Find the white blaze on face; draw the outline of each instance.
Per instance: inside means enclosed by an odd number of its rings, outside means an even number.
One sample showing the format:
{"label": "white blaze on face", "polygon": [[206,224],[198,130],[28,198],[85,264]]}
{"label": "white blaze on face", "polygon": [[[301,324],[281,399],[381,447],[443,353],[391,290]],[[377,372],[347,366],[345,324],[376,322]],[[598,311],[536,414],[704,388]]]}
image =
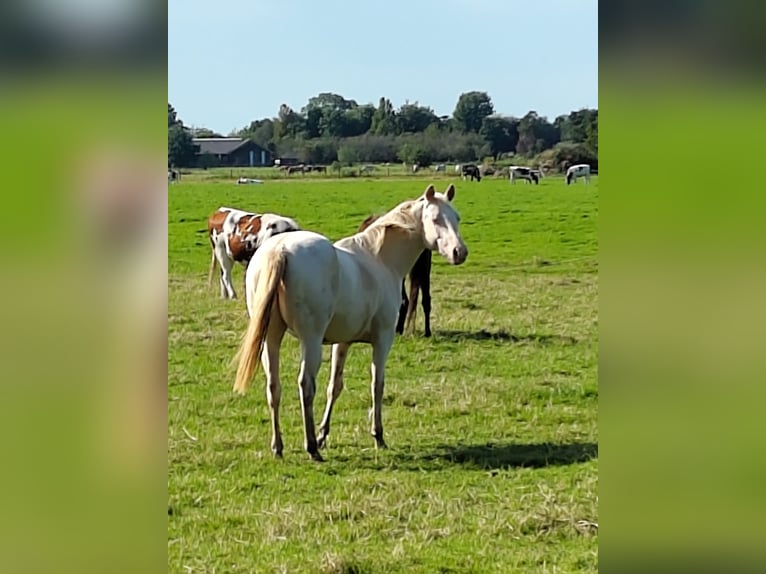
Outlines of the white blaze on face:
{"label": "white blaze on face", "polygon": [[451,197],[437,192],[431,200],[426,199],[426,205],[423,211],[423,222],[425,242],[429,249],[437,251],[452,264],[459,264],[464,262],[467,256],[468,250],[458,230],[460,217],[450,204]]}

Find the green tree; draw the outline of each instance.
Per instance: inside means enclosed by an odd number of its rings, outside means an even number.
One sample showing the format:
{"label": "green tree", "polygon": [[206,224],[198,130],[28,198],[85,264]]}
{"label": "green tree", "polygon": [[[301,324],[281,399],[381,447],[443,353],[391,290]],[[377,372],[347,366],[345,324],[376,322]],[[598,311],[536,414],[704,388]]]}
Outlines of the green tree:
{"label": "green tree", "polygon": [[408,143],[403,144],[399,149],[396,156],[402,161],[408,164],[417,164],[422,167],[429,166],[432,160],[428,149],[424,146],[417,143]]}
{"label": "green tree", "polygon": [[267,148],[270,144],[273,145],[274,133],[274,121],[268,118],[267,118],[251,122],[249,126],[238,131],[237,136],[245,138],[249,138],[262,147]]}
{"label": "green tree", "polygon": [[598,110],[592,110],[593,112],[590,117],[588,122],[585,127],[585,138],[584,142],[588,148],[594,152],[597,157],[598,151]]}
{"label": "green tree", "polygon": [[178,123],[170,127],[168,131],[168,165],[174,167],[191,167],[194,163],[197,146],[193,143],[191,133],[182,125]]}
{"label": "green tree", "polygon": [[306,119],[305,122],[305,136],[309,139],[320,137],[321,133],[320,127],[322,116],[322,110],[316,107],[312,107],[307,110],[305,114]]}
{"label": "green tree", "polygon": [[429,125],[439,122],[439,119],[429,107],[422,107],[416,104],[405,104],[401,106],[396,115],[396,123],[398,127],[398,133],[417,133],[425,131]]}
{"label": "green tree", "polygon": [[519,119],[493,115],[484,118],[481,128],[479,132],[484,138],[489,146],[491,155],[496,156],[501,153],[510,152],[515,151],[519,137],[518,129],[519,123]]}
{"label": "green tree", "polygon": [[325,92],[310,98],[307,104],[301,111],[304,115],[311,109],[318,109],[323,113],[330,110],[345,111],[354,107],[357,107],[357,103],[353,100],[347,100],[343,97],[337,94]]}
{"label": "green tree", "polygon": [[561,141],[580,143],[585,142],[595,122],[597,126],[597,118],[598,114],[597,110],[587,109],[580,110],[571,112],[570,114],[557,117],[554,123],[560,130]]}
{"label": "green tree", "polygon": [[358,107],[354,100],[348,100],[337,94],[325,92],[311,98],[301,112],[305,118],[311,117],[311,121],[306,121],[306,133],[317,133],[321,137],[343,137],[349,129],[350,123],[346,121],[345,112]]}
{"label": "green tree", "polygon": [[370,128],[371,134],[384,135],[390,135],[394,134],[396,130],[395,113],[392,103],[387,99],[381,96],[378,106],[373,115]]}
{"label": "green tree", "polygon": [[168,102],[168,128],[180,122],[177,118],[177,113],[173,106]]}
{"label": "green tree", "polygon": [[489,96],[486,92],[472,91],[473,92],[462,93],[459,98],[455,109],[453,113],[453,118],[457,128],[461,131],[478,133],[482,125],[484,118],[494,113],[493,105]]}
{"label": "green tree", "polygon": [[519,121],[518,130],[518,142],[516,148],[518,154],[530,157],[554,146],[560,139],[560,129],[555,125],[548,122],[547,118],[539,116],[536,111],[530,111]]}
{"label": "green tree", "polygon": [[350,166],[356,163],[360,160],[357,148],[355,146],[348,144],[344,144],[338,147],[337,158],[341,165]]}
{"label": "green tree", "polygon": [[294,111],[291,107],[286,104],[281,104],[278,114],[278,129],[275,128],[275,137],[282,138],[287,136],[294,137],[303,132],[305,127],[305,120],[302,115]]}
{"label": "green tree", "polygon": [[364,134],[368,132],[371,126],[372,120],[375,110],[374,106],[369,105],[358,106],[345,112],[345,124],[344,137],[352,137]]}
{"label": "green tree", "polygon": [[212,130],[202,127],[204,128],[196,128],[194,131],[194,137],[199,138],[219,138],[224,136]]}

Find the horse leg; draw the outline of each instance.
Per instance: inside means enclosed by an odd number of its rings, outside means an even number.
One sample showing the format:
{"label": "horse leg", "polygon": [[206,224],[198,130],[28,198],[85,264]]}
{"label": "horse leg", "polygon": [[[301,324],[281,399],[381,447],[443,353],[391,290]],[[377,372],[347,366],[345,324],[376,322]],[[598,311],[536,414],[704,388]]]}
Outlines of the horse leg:
{"label": "horse leg", "polygon": [[402,299],[399,312],[396,329],[396,333],[403,334],[405,322],[409,305],[409,300],[406,293],[405,285],[405,281],[403,278],[402,283]]}
{"label": "horse leg", "polygon": [[236,293],[232,281],[233,260],[227,256],[221,258],[220,262],[221,268],[222,295],[226,298],[236,299]]}
{"label": "horse leg", "polygon": [[432,256],[430,251],[426,251],[423,256],[425,258],[423,266],[423,273],[421,280],[422,308],[423,308],[425,324],[425,337],[430,337],[431,335],[430,321],[431,305],[430,282],[430,277]]}
{"label": "horse leg", "polygon": [[414,329],[417,310],[418,296],[421,286],[420,278],[411,273],[410,276],[410,299],[407,314],[406,327],[406,331],[411,333]]}
{"label": "horse leg", "polygon": [[385,331],[373,344],[373,361],[371,367],[372,380],[371,383],[372,405],[372,416],[371,433],[375,439],[377,448],[388,448],[383,438],[382,413],[382,404],[385,376],[384,376],[387,357],[393,343],[394,335],[394,331]]}
{"label": "horse leg", "polygon": [[321,338],[302,340],[302,357],[299,378],[301,404],[304,423],[304,433],[305,439],[304,448],[313,460],[318,461],[323,460],[318,451],[313,410],[313,403],[316,387],[316,378],[321,362],[322,347]]}
{"label": "horse leg", "polygon": [[266,394],[271,416],[272,430],[271,450],[275,456],[282,458],[283,445],[279,421],[279,409],[281,397],[281,386],[279,376],[279,353],[282,340],[286,330],[286,326],[275,305],[272,309],[271,318],[262,353],[261,360],[266,376]]}
{"label": "horse leg", "polygon": [[317,442],[319,448],[323,448],[327,437],[330,432],[330,420],[333,407],[344,386],[343,377],[343,371],[350,343],[339,343],[332,346],[331,372],[329,384],[327,390],[327,400],[323,417],[320,424]]}

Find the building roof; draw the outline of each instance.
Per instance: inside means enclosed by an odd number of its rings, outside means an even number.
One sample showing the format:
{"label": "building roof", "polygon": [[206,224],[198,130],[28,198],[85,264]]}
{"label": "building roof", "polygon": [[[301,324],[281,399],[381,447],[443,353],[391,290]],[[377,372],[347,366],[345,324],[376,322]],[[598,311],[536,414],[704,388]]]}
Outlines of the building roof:
{"label": "building roof", "polygon": [[193,138],[193,143],[199,146],[199,153],[208,153],[218,155],[226,155],[231,153],[243,145],[252,141],[248,138],[228,137],[222,138]]}

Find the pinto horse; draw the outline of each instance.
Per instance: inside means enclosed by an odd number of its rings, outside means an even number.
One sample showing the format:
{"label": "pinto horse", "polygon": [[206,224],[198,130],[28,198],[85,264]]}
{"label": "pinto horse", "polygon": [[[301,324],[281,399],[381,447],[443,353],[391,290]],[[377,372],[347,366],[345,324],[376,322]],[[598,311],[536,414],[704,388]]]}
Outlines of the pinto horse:
{"label": "pinto horse", "polygon": [[[410,284],[410,294],[408,298],[403,278],[401,289],[402,301],[399,312],[396,329],[396,333],[403,334],[406,327],[409,332],[413,331],[417,309],[418,293],[422,293],[422,304],[425,320],[425,337],[431,337],[430,320],[431,305],[430,284],[430,275],[432,260],[432,252],[428,249],[424,249],[409,272]],[[360,225],[358,232],[363,231],[373,223],[379,216],[371,215]]]}
{"label": "pinto horse", "polygon": [[566,182],[568,186],[571,183],[576,183],[578,177],[583,177],[586,184],[590,182],[591,169],[589,164],[578,164],[572,166],[567,169],[566,176]]}
{"label": "pinto horse", "polygon": [[[272,431],[271,449],[276,456],[282,456],[283,445],[279,422],[281,387],[279,376],[279,353],[286,330],[300,341],[301,355],[299,382],[304,429],[304,448],[313,460],[322,461],[319,451],[329,434],[332,409],[343,387],[343,369],[350,345],[359,341],[372,345],[372,413],[371,432],[378,448],[385,448],[382,421],[382,404],[386,361],[394,340],[401,282],[424,248],[437,251],[455,266],[466,261],[468,250],[459,233],[459,217],[451,204],[456,192],[451,184],[443,195],[429,185],[421,197],[400,204],[361,232],[333,243],[324,236],[308,231],[297,231],[276,235],[265,241],[253,256],[246,273],[247,304],[250,321],[237,356],[238,367],[233,391],[244,394],[260,360],[266,375],[266,393],[271,415]],[[327,391],[327,402],[317,438],[315,431],[313,403],[323,344],[332,344],[331,376]]]}
{"label": "pinto horse", "polygon": [[300,229],[293,219],[272,213],[258,214],[227,207],[221,207],[208,217],[208,233],[212,251],[209,275],[209,283],[211,288],[216,264],[220,269],[220,290],[222,298],[235,299],[236,295],[232,280],[232,269],[235,262],[246,266],[261,243],[270,236]]}

